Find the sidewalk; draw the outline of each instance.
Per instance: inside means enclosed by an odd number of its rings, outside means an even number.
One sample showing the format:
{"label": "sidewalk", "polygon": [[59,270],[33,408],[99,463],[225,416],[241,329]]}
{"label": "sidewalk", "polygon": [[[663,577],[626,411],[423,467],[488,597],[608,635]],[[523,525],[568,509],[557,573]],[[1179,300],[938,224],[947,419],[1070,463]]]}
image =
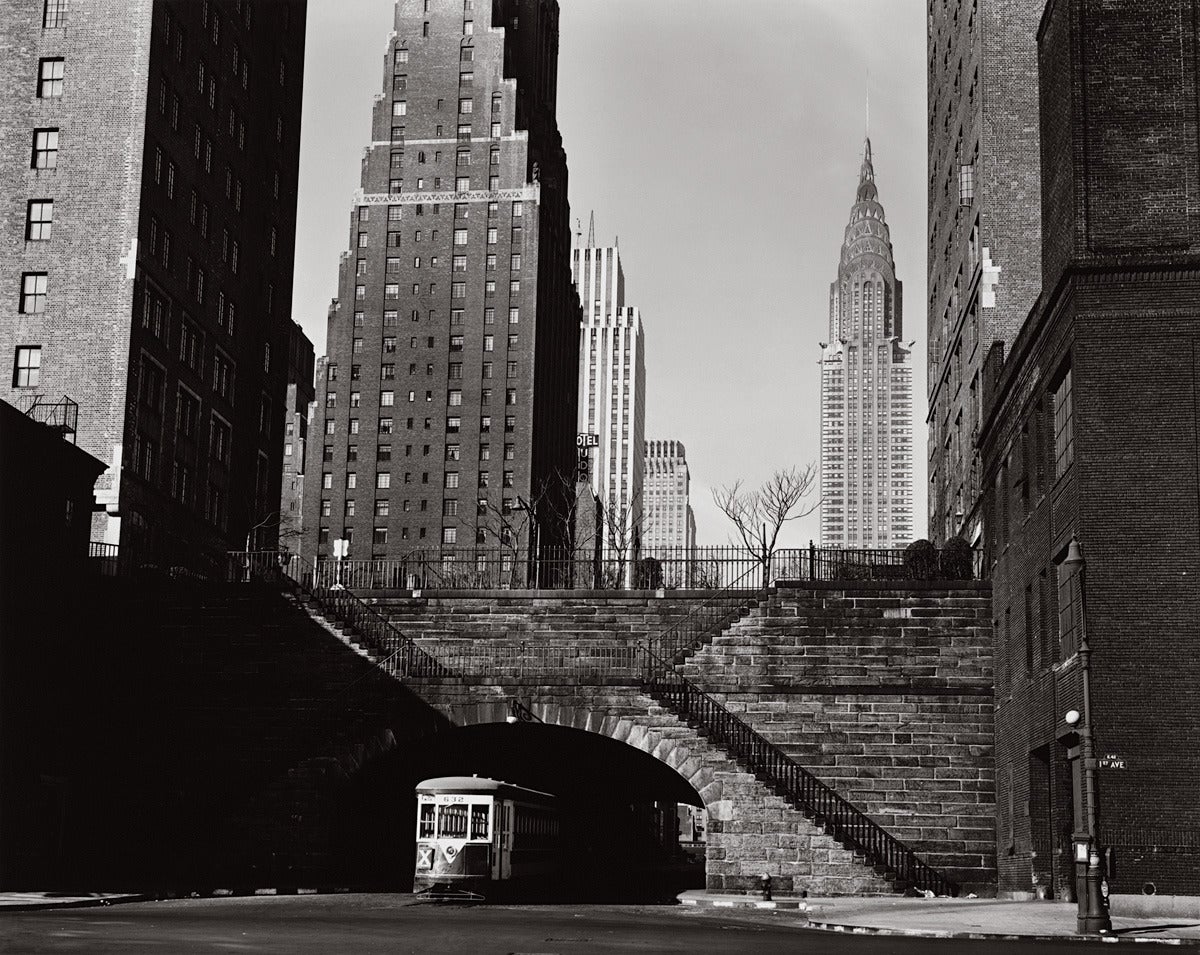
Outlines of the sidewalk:
{"label": "sidewalk", "polygon": [[24,911],[38,909],[103,906],[124,902],[142,901],[153,897],[142,894],[116,893],[19,892],[0,892],[0,913],[11,911]]}
{"label": "sidewalk", "polygon": [[[812,927],[837,932],[895,934],[941,937],[1024,937],[1055,938],[1076,937],[1076,906],[1072,903],[939,898],[841,897],[800,899],[798,914],[808,919]],[[1200,919],[1182,917],[1129,918],[1113,915],[1115,940],[1200,945]],[[758,909],[769,907],[756,896],[712,895],[699,891],[681,893],[680,902],[690,905]],[[794,899],[781,899],[775,909],[789,908]]]}

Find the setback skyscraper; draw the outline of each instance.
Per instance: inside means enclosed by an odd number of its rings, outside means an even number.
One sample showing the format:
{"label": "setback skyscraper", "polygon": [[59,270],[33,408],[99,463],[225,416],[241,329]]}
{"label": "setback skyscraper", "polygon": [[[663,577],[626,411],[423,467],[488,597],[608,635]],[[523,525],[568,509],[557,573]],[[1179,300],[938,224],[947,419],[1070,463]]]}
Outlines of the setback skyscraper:
{"label": "setback skyscraper", "polygon": [[696,529],[694,514],[690,502],[690,474],[683,443],[675,440],[650,440],[645,443],[645,471],[646,479],[645,500],[646,514],[644,523],[643,556],[677,560],[690,560],[695,543]]}
{"label": "setback skyscraper", "polygon": [[0,177],[0,269],[5,295],[0,350],[11,369],[0,384],[0,396],[21,407],[69,398],[78,404],[77,444],[108,466],[97,482],[92,539],[120,545],[126,560],[224,575],[224,551],[275,544],[279,509],[287,331],[290,318],[306,3],[192,2],[188,0],[1,0],[0,44],[5,51],[0,99],[5,126]]}
{"label": "setback skyscraper", "polygon": [[330,311],[324,374],[320,377],[310,454],[305,502],[305,552],[328,556],[334,539],[349,540],[351,558],[398,557],[419,548],[447,565],[478,566],[484,548],[506,547],[510,563],[533,538],[545,546],[566,543],[564,523],[551,517],[566,510],[575,461],[576,389],[580,313],[571,283],[566,161],[555,119],[558,4],[544,0],[506,0],[475,4],[454,0],[399,0],[385,58],[382,96],[376,95],[372,131],[340,267],[338,297]]}
{"label": "setback skyscraper", "polygon": [[831,285],[829,342],[821,344],[821,541],[824,546],[862,548],[905,546],[913,539],[913,429],[911,343],[902,341],[902,283],[896,278],[890,235],[876,189],[870,140],[866,142],[857,193],[842,247],[837,281]]}
{"label": "setback skyscraper", "polygon": [[579,432],[597,434],[600,441],[591,464],[592,488],[605,507],[605,539],[631,558],[636,558],[637,545],[642,536],[645,515],[643,501],[645,382],[644,339],[639,309],[624,304],[624,278],[618,247],[597,248],[592,244],[574,250],[574,275],[583,309],[579,370]]}

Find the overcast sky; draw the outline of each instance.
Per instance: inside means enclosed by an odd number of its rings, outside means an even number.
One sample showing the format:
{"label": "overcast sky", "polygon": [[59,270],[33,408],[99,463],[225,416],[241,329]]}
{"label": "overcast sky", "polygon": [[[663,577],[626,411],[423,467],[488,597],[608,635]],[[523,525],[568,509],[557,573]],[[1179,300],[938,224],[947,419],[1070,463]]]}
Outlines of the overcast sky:
{"label": "overcast sky", "polygon": [[[914,341],[916,530],[923,534],[926,505],[925,433],[926,161],[925,11],[920,0],[562,0],[558,116],[568,159],[572,216],[586,231],[589,212],[595,210],[597,245],[619,238],[628,303],[640,307],[645,330],[647,379],[646,438],[680,440],[686,445],[699,543],[726,543],[731,528],[711,502],[710,488],[742,478],[755,485],[777,468],[819,460],[818,343],[827,337],[829,291],[855,190],[867,121],[868,76],[875,171],[904,288],[904,336]],[[323,354],[329,300],[336,295],[338,255],[346,249],[349,208],[369,134],[372,99],[382,90],[383,56],[393,21],[393,0],[309,0],[293,315]],[[788,526],[783,543],[798,547],[819,536],[816,514]]]}

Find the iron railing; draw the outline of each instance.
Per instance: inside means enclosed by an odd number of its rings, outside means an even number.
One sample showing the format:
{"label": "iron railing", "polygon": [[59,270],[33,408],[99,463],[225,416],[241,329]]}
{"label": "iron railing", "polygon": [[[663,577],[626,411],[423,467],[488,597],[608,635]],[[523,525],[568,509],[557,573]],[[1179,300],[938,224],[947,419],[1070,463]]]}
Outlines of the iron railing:
{"label": "iron railing", "polygon": [[347,589],[311,587],[302,578],[291,573],[300,563],[292,560],[269,562],[267,555],[275,552],[243,553],[231,555],[231,578],[240,582],[260,581],[276,582],[289,587],[314,603],[343,630],[376,653],[378,667],[401,679],[416,677],[455,677],[455,673],[396,627],[384,616]]}
{"label": "iron railing", "polygon": [[77,431],[79,404],[65,395],[56,401],[48,400],[41,394],[31,396],[24,400],[21,408],[27,416],[44,424],[60,434],[66,440],[75,443]]}
{"label": "iron railing", "polygon": [[[436,653],[418,646],[375,609],[344,588],[313,588],[287,571],[297,563],[239,553],[241,579],[274,579],[293,587],[378,653],[378,667],[401,679],[476,679],[499,685],[535,678],[541,684],[558,677],[575,685],[585,680],[594,685],[635,685],[668,708],[818,824],[832,839],[864,856],[867,862],[899,886],[957,896],[959,888],[953,881],[923,861],[911,849],[692,682],[677,673],[675,655],[686,634],[701,633],[700,614],[692,627],[670,628],[653,641],[621,642],[617,640],[563,643],[493,640],[438,640]],[[537,719],[527,707],[512,698],[509,713],[518,720]],[[721,600],[707,602],[719,619]]]}
{"label": "iron railing", "polygon": [[233,573],[285,572],[294,578],[303,575],[312,588],[341,586],[352,590],[579,589],[660,589],[716,592],[736,590],[757,591],[780,579],[824,581],[896,580],[937,575],[940,558],[937,551],[917,562],[903,549],[850,549],[810,547],[778,549],[765,561],[741,547],[704,547],[650,551],[637,560],[625,554],[603,553],[597,561],[592,551],[543,548],[539,557],[516,554],[512,548],[460,547],[416,549],[391,558],[336,560],[323,555],[311,559],[274,551],[232,552],[229,556]]}
{"label": "iron railing", "polygon": [[677,662],[747,613],[753,606],[765,597],[769,589],[769,583],[763,583],[762,566],[755,564],[721,590],[705,599],[685,617],[652,638],[652,645],[659,655]]}
{"label": "iron railing", "polygon": [[958,895],[958,886],[946,876],[918,858],[914,852],[869,817],[693,683],[678,674],[672,661],[646,649],[645,691],[699,731],[750,772],[815,821],[838,843],[863,855],[869,863],[902,885],[943,895]]}

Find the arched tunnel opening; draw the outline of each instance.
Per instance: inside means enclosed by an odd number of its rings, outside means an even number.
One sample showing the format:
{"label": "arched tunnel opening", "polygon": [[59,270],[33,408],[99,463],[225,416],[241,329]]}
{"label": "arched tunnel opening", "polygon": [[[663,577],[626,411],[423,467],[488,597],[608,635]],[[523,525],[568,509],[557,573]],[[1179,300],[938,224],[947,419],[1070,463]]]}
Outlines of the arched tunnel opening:
{"label": "arched tunnel opening", "polygon": [[[399,747],[363,766],[344,788],[335,815],[334,843],[352,883],[411,892],[416,858],[416,784],[433,777],[476,775],[555,795],[559,814],[559,856],[556,877],[525,887],[520,895],[529,901],[645,902],[672,901],[682,889],[704,887],[704,818],[700,796],[689,783],[666,764],[636,748],[593,732],[532,722],[458,726]],[[510,896],[497,885],[496,899]]]}

